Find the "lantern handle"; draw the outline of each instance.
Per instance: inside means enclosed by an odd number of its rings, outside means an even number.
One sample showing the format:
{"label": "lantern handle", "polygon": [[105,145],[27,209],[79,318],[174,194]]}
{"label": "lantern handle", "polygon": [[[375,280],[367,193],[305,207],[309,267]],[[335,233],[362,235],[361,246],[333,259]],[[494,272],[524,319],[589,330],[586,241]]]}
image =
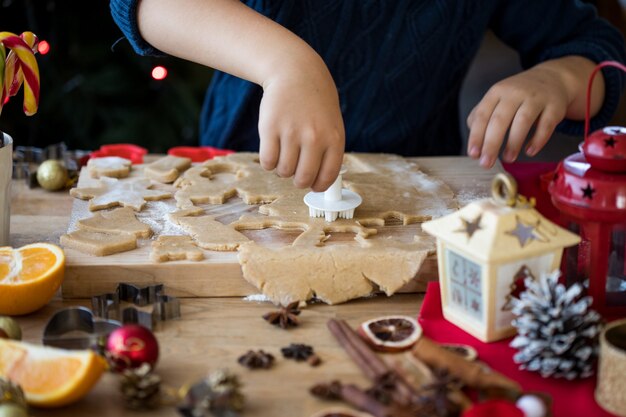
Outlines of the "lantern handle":
{"label": "lantern handle", "polygon": [[591,93],[593,81],[595,77],[599,70],[606,67],[612,67],[620,69],[624,72],[626,72],[626,66],[616,61],[603,61],[598,64],[594,69],[591,74],[588,82],[586,96],[585,124],[584,131],[584,140],[587,141],[590,125],[590,111]]}
{"label": "lantern handle", "polygon": [[513,207],[517,204],[518,198],[517,183],[511,175],[507,173],[499,173],[493,178],[491,186],[492,196],[498,203]]}

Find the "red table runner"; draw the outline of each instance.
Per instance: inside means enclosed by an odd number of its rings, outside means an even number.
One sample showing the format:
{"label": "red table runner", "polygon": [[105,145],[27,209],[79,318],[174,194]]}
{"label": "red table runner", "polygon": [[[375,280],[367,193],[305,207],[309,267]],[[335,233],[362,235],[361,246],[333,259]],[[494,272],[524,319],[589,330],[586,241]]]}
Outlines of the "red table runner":
{"label": "red table runner", "polygon": [[610,417],[614,415],[603,411],[595,401],[594,394],[596,380],[595,376],[585,379],[570,381],[563,379],[543,378],[537,373],[519,370],[517,365],[511,360],[516,350],[508,346],[511,338],[496,342],[484,343],[470,335],[455,325],[445,320],[442,313],[439,283],[430,282],[419,315],[419,321],[426,336],[438,342],[445,343],[456,343],[470,345],[476,349],[480,360],[486,363],[491,367],[519,383],[525,391],[541,391],[552,395],[554,417],[572,417],[577,416]]}
{"label": "red table runner", "polygon": [[[443,318],[439,283],[429,283],[419,317],[425,335],[438,342],[468,344],[477,350],[480,359],[499,372],[520,383],[524,390],[546,392],[552,396],[554,417],[582,416],[609,417],[614,416],[599,407],[594,398],[596,380],[595,376],[586,379],[569,381],[563,379],[543,378],[537,373],[519,370],[512,358],[516,350],[508,346],[511,339],[490,343],[483,343]],[[517,179],[519,193],[529,198],[535,197],[537,210],[551,220],[558,223],[559,214],[552,204],[545,182],[542,186],[542,176],[549,177],[556,167],[558,163],[521,162],[523,163],[503,164],[504,169]]]}

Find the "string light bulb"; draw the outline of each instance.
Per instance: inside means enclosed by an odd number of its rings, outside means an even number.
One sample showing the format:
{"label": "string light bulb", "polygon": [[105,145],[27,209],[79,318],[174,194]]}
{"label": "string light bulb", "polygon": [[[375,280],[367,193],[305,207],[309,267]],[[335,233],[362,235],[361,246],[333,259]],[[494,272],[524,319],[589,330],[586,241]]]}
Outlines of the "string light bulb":
{"label": "string light bulb", "polygon": [[151,74],[154,80],[162,80],[166,78],[168,74],[168,73],[167,69],[163,66],[158,65],[160,66],[155,66],[152,70]]}
{"label": "string light bulb", "polygon": [[50,51],[50,46],[49,42],[45,41],[46,40],[42,40],[38,42],[37,48],[38,52],[42,55],[45,55],[49,53]]}

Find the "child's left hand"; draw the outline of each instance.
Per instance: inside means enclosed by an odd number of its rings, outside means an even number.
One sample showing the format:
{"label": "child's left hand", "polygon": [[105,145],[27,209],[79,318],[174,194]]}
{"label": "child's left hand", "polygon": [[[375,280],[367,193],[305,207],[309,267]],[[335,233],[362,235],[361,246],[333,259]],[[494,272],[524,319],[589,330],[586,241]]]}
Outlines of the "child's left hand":
{"label": "child's left hand", "polygon": [[[559,123],[566,117],[580,119],[584,118],[584,103],[586,80],[596,64],[583,57],[566,57],[539,64],[523,72],[500,81],[490,88],[484,97],[471,112],[467,120],[470,131],[468,142],[468,155],[473,158],[480,158],[480,165],[488,169],[493,166],[498,156],[499,151],[508,131],[508,139],[503,155],[504,162],[512,162],[517,158],[530,131],[535,128],[526,148],[526,155],[534,156],[543,148]],[[592,115],[599,110],[604,96],[604,83],[600,76],[595,78],[602,83],[595,89],[592,101]]]}

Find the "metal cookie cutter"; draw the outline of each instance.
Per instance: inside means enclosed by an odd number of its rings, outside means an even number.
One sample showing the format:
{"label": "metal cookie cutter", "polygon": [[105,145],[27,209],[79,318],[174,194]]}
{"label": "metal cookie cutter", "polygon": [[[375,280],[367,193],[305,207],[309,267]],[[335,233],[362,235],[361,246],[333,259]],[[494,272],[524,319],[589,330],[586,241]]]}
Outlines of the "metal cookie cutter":
{"label": "metal cookie cutter", "polygon": [[[175,297],[164,295],[164,284],[159,284],[141,287],[126,283],[119,283],[115,292],[92,297],[92,308],[96,316],[108,319],[114,319],[126,324],[132,323],[141,325],[150,329],[156,328],[160,322],[181,317],[180,306],[180,301]],[[129,303],[133,305],[124,307],[123,303]]]}
{"label": "metal cookie cutter", "polygon": [[93,349],[97,351],[102,352],[109,334],[116,329],[123,325],[118,321],[95,318],[91,310],[85,307],[70,307],[61,310],[55,313],[48,322],[45,327],[43,337],[43,344],[45,345],[68,349]]}

